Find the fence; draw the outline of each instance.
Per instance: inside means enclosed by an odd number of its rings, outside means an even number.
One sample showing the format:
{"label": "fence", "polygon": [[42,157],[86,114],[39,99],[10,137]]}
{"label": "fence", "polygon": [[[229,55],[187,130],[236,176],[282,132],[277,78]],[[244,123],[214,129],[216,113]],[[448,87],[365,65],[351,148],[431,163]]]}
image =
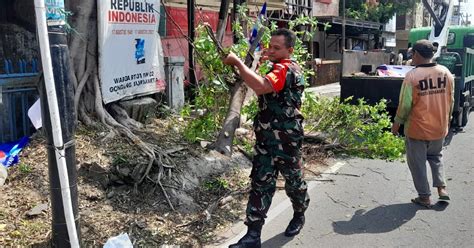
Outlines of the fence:
{"label": "fence", "polygon": [[37,84],[39,80],[39,74],[37,66],[37,60],[28,61],[20,59],[14,65],[11,60],[5,59],[4,62],[3,71],[0,71],[0,144],[18,139],[24,136],[30,135],[35,131],[27,115],[28,110],[39,97],[37,89]]}

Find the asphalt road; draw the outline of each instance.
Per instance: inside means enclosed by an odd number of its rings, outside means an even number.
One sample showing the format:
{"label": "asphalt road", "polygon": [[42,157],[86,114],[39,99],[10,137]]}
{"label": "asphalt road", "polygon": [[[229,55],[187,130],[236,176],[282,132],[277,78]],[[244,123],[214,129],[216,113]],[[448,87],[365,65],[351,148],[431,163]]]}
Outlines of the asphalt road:
{"label": "asphalt road", "polygon": [[[474,115],[471,115],[470,122],[463,132],[453,135],[447,139],[444,154],[444,159],[449,192],[452,199],[449,204],[436,204],[433,209],[426,209],[413,204],[409,200],[417,195],[406,162],[388,162],[380,160],[342,159],[325,174],[325,179],[333,179],[333,182],[310,182],[311,203],[306,215],[306,225],[300,234],[293,238],[287,238],[282,234],[292,216],[292,210],[283,190],[278,192],[262,233],[262,247],[279,247],[474,247],[474,164],[473,160],[474,146]],[[240,222],[227,232],[227,238],[216,246],[225,247],[239,239],[245,232],[244,226]],[[433,199],[437,199],[436,189],[432,187]]]}

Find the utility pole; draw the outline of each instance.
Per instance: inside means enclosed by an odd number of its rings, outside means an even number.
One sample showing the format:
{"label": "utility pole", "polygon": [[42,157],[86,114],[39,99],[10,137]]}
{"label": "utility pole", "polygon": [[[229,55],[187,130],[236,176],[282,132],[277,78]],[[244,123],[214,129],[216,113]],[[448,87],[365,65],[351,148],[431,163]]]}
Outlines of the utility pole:
{"label": "utility pole", "polygon": [[465,15],[466,19],[465,24],[467,26],[471,24],[469,20],[469,16],[470,17],[473,15],[466,13]]}
{"label": "utility pole", "polygon": [[457,24],[458,25],[462,25],[462,19],[461,4],[462,0],[458,0],[458,10],[457,14],[459,18],[459,20]]}
{"label": "utility pole", "polygon": [[74,136],[75,132],[74,99],[73,86],[69,77],[69,53],[65,29],[64,0],[45,0],[35,0],[35,7],[38,32],[38,38],[40,45],[44,79],[39,88],[41,101],[43,126],[47,140],[47,145],[49,172],[51,206],[52,210],[52,247],[71,247],[75,248],[80,246],[80,233],[78,207],[77,171],[76,166]]}
{"label": "utility pole", "polygon": [[227,23],[228,15],[228,11],[230,3],[230,0],[222,0],[221,3],[219,13],[219,20],[216,33],[216,37],[218,41],[222,43],[223,42],[223,38],[224,36]]}
{"label": "utility pole", "polygon": [[[346,0],[342,0],[343,2],[343,12],[342,29],[342,36],[341,53],[343,53],[345,48],[345,44],[346,34],[345,30],[346,28],[346,16],[345,11],[346,7],[345,6]],[[342,60],[341,61],[342,63]]]}
{"label": "utility pole", "polygon": [[188,79],[191,85],[196,85],[195,67],[194,56],[194,52],[193,45],[195,37],[195,1],[193,0],[187,0],[187,5],[188,27],[188,35],[190,42],[188,45],[188,58],[189,56],[188,63],[188,69],[189,67],[188,74]]}
{"label": "utility pole", "polygon": [[[345,5],[346,1],[344,0],[342,0],[343,13],[342,28],[342,37],[341,48],[340,73],[339,72],[340,79],[342,79],[343,73],[344,56],[345,44],[345,36],[346,20],[345,9]],[[369,42],[370,44],[370,40],[369,38]]]}

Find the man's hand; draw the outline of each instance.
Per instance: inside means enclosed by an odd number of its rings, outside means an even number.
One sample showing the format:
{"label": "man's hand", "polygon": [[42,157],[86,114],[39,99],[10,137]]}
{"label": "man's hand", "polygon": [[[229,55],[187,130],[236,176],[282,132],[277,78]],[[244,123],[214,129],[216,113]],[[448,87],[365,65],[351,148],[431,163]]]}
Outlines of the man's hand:
{"label": "man's hand", "polygon": [[234,53],[230,52],[228,56],[227,57],[223,59],[223,63],[227,65],[235,66],[239,64],[240,63],[241,63],[240,57],[239,59]]}
{"label": "man's hand", "polygon": [[399,133],[400,124],[395,122],[392,124],[391,131],[394,135],[398,135]]}

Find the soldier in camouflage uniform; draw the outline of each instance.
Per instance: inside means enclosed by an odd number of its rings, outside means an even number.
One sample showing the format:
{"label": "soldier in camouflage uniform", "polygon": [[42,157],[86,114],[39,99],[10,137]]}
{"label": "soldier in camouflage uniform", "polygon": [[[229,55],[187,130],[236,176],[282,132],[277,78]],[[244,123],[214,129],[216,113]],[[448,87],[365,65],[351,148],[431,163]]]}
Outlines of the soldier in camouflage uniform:
{"label": "soldier in camouflage uniform", "polygon": [[253,160],[253,165],[251,175],[251,190],[246,212],[247,216],[245,223],[248,227],[248,232],[238,243],[230,246],[234,248],[241,247],[261,247],[260,234],[276,188],[276,181],[279,172],[285,177],[285,189],[293,204],[294,216],[285,231],[285,235],[290,237],[299,233],[304,224],[304,213],[309,203],[309,197],[307,193],[307,185],[303,178],[303,164],[301,152],[303,137],[303,117],[300,111],[301,99],[304,87],[304,79],[300,68],[296,62],[290,59],[296,37],[294,33],[287,29],[279,29],[273,33],[267,53],[270,60],[274,63],[272,71],[263,78],[248,68],[233,53],[223,60],[225,64],[237,66],[240,74],[245,83],[257,93],[259,100],[259,111],[254,121],[254,129],[256,136],[256,154]]}

